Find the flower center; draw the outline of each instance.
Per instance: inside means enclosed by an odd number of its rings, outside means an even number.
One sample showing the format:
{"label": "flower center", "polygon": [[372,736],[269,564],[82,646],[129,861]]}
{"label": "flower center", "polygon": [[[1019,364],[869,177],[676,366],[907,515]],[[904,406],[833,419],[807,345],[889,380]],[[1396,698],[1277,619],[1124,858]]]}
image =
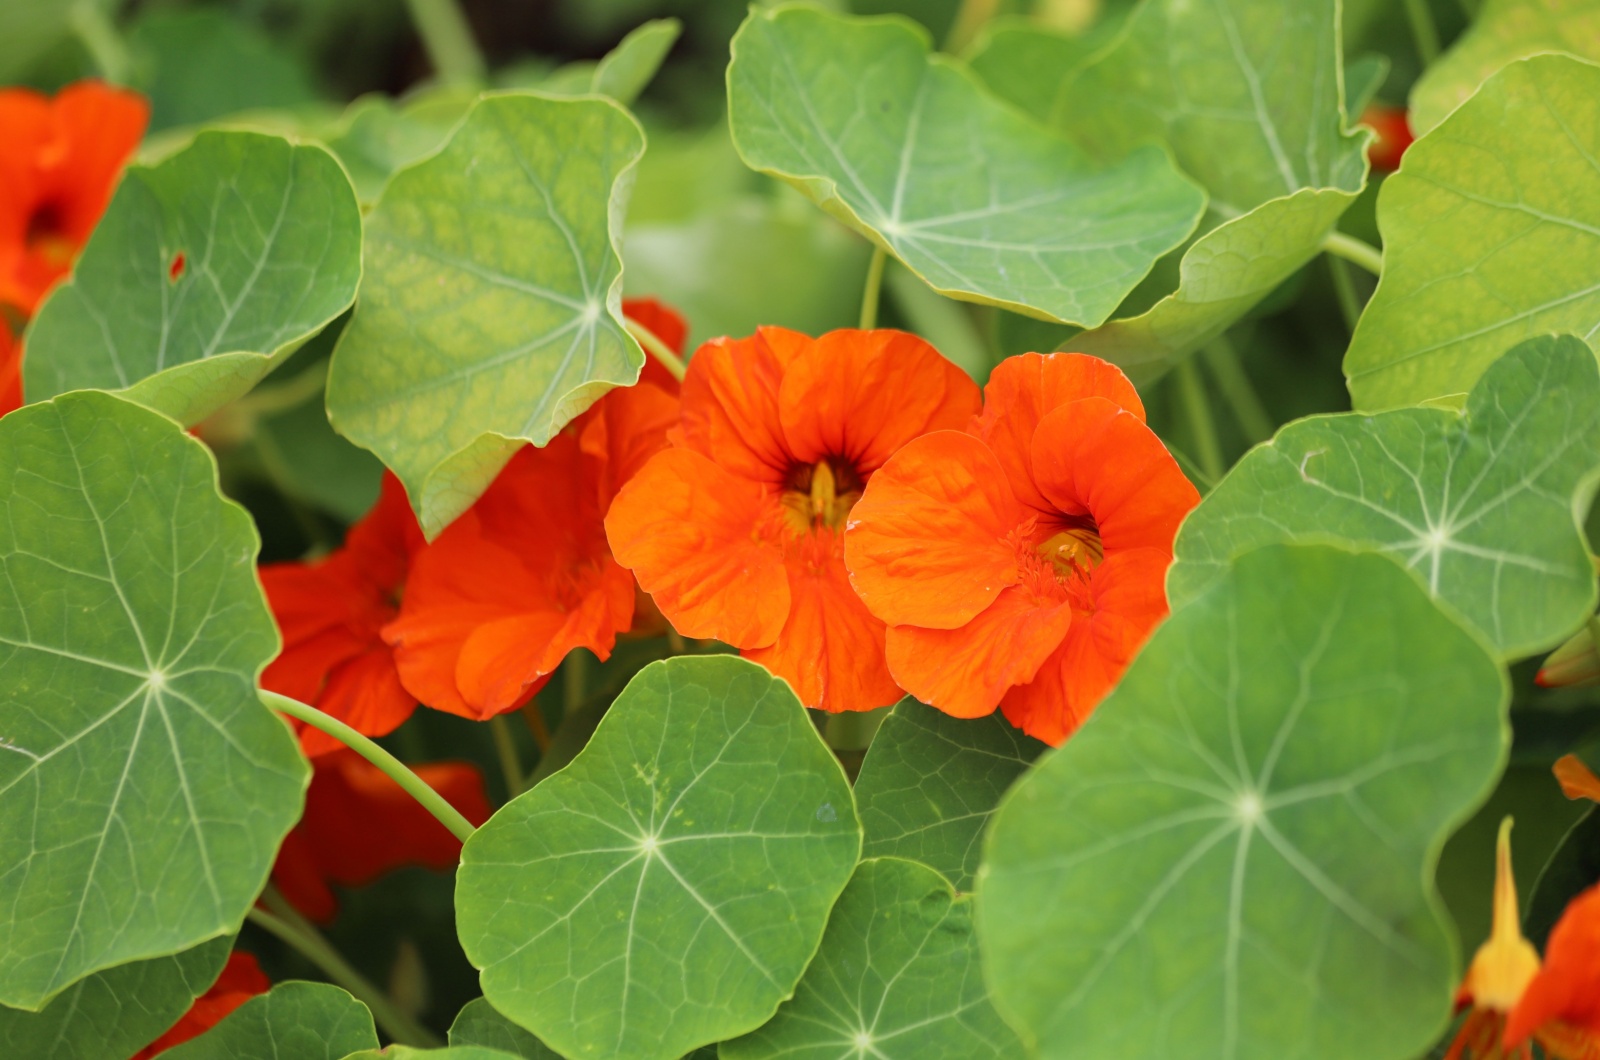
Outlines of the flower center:
{"label": "flower center", "polygon": [[861,495],[864,484],[855,469],[846,462],[825,459],[810,465],[800,465],[791,470],[786,479],[782,499],[786,523],[795,534],[804,534],[821,527],[836,531],[842,529],[849,512]]}
{"label": "flower center", "polygon": [[1104,559],[1104,546],[1097,527],[1092,520],[1086,520],[1086,525],[1070,526],[1052,535],[1037,545],[1038,552],[1051,563],[1058,575],[1066,576],[1086,573],[1094,569]]}
{"label": "flower center", "polygon": [[29,217],[25,239],[29,251],[55,266],[64,267],[70,265],[74,255],[73,245],[63,232],[64,226],[54,204],[47,202],[40,204]]}

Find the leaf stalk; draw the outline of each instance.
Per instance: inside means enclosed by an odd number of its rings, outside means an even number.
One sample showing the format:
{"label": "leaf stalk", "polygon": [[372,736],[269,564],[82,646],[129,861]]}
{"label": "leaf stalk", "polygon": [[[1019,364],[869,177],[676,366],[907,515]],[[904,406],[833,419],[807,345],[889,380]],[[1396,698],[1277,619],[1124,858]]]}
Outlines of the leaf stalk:
{"label": "leaf stalk", "polygon": [[1374,275],[1382,275],[1383,256],[1381,250],[1365,242],[1335,230],[1329,233],[1323,241],[1322,248],[1325,252],[1362,267]]}
{"label": "leaf stalk", "polygon": [[413,22],[437,74],[446,82],[484,82],[487,75],[487,65],[473,38],[469,24],[454,0],[406,0]]}
{"label": "leaf stalk", "polygon": [[686,362],[675,353],[663,340],[647,327],[630,317],[624,317],[625,325],[628,331],[650,355],[654,357],[677,381],[682,382],[686,376],[687,368]]}
{"label": "leaf stalk", "polygon": [[867,271],[858,325],[861,330],[869,330],[875,327],[878,311],[882,282],[887,259],[887,252],[881,247],[875,246]]}

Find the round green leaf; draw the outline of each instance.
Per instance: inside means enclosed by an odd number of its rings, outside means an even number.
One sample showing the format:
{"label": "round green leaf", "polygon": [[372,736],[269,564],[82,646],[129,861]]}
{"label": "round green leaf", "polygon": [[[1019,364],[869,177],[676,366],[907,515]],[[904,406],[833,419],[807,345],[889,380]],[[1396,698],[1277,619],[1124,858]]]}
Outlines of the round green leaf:
{"label": "round green leaf", "polygon": [[340,1060],[354,1051],[377,1048],[379,1044],[372,1015],[364,1005],[341,988],[323,983],[292,981],[276,984],[269,992],[250,999],[207,1032],[162,1054],[168,1060]]}
{"label": "round green leaf", "polygon": [[343,1060],[424,1060],[519,1060],[515,1054],[489,1047],[474,1045],[453,1045],[447,1048],[431,1049],[421,1049],[396,1045],[380,1051],[375,1049],[350,1054]]}
{"label": "round green leaf", "polygon": [[1018,731],[997,713],[981,719],[956,719],[908,697],[900,702],[882,724],[867,753],[854,788],[865,837],[863,855],[869,857],[895,856],[918,861],[939,871],[961,891],[971,891],[979,863],[980,842],[989,818],[1004,792],[1046,747]]}
{"label": "round green leaf", "polygon": [[594,93],[608,96],[625,105],[632,103],[653,79],[681,32],[682,24],[676,18],[648,20],[629,32],[614,49],[600,60],[594,71],[591,88]]}
{"label": "round green leaf", "polygon": [[1465,394],[1500,353],[1525,337],[1561,331],[1591,337],[1600,325],[1600,188],[1594,167],[1600,155],[1600,67],[1561,55],[1544,55],[1511,64],[1486,83],[1475,96],[1407,150],[1403,167],[1386,181],[1378,200],[1378,220],[1385,248],[1382,278],[1356,329],[1343,365],[1355,407],[1369,411]]}
{"label": "round green leaf", "polygon": [[18,410],[0,420],[0,615],[0,1004],[37,1010],[68,985],[98,970],[185,950],[212,937],[235,934],[264,883],[280,842],[300,813],[308,771],[288,728],[257,699],[256,677],[279,643],[254,570],[259,539],[247,513],[218,495],[215,466],[206,448],[165,417],[110,395],[87,391]]}
{"label": "round green leaf", "polygon": [[178,954],[114,967],[82,979],[63,991],[38,1013],[0,1007],[0,1055],[38,1060],[104,1060],[106,1056],[129,1057],[166,1031],[217,978],[231,949],[232,939],[219,938]]}
{"label": "round green leaf", "polygon": [[977,942],[972,930],[970,898],[956,896],[942,875],[922,865],[894,858],[863,860],[833,910],[821,947],[796,990],[771,1021],[752,1034],[719,1046],[720,1060],[771,1060],[785,1056],[819,1060],[973,1060],[1013,1058],[1020,1054],[1020,1043],[994,1010],[981,977]]}
{"label": "round green leaf", "polygon": [[1150,380],[1219,335],[1316,254],[1335,222],[1365,186],[1367,132],[1346,132],[1338,0],[1223,0],[1199,5],[1188,0],[1153,0],[1137,10],[1116,42],[1065,80],[1056,98],[1054,122],[1100,157],[1116,158],[1151,140],[1167,144],[1184,170],[1199,180],[1210,194],[1212,215],[1223,223],[1206,233],[1183,254],[1178,289],[1138,316],[1114,321],[1071,340],[1072,349],[1111,359],[1140,381]]}
{"label": "round green leaf", "polygon": [[1436,609],[1413,577],[1384,556],[1281,545],[1247,554],[1222,579],[1160,626],[1086,726],[1008,792],[991,827],[977,893],[978,925],[994,1002],[1041,1057],[1401,1059],[1419,1055],[1445,1027],[1458,969],[1457,945],[1431,879],[1444,838],[1488,792],[1505,758],[1508,681],[1479,639]]}
{"label": "round green leaf", "polygon": [[1140,151],[1109,168],[1097,166],[1071,145],[990,97],[963,66],[931,53],[926,33],[900,18],[846,19],[799,5],[753,11],[734,39],[728,75],[730,119],[735,145],[749,166],[789,181],[830,213],[892,253],[936,290],[953,297],[1009,308],[1032,316],[1091,326],[1102,322],[1159,258],[1190,234],[1203,206],[1203,196],[1158,148]]}
{"label": "round green leaf", "polygon": [[30,401],[82,388],[125,390],[130,398],[191,424],[242,394],[292,351],[352,304],[361,272],[361,216],[349,181],[330,152],[317,145],[292,145],[281,137],[242,131],[202,132],[189,147],[154,166],[130,166],[68,281],[51,294],[28,330],[24,379]]}
{"label": "round green leaf", "polygon": [[559,1060],[559,1055],[547,1047],[533,1035],[501,1014],[484,998],[476,998],[461,1009],[449,1030],[449,1041],[452,1046],[476,1045],[497,1049],[527,1060]]}
{"label": "round green leaf", "polygon": [[1441,409],[1401,409],[1370,416],[1351,414],[1313,417],[1284,427],[1274,440],[1249,452],[1182,525],[1168,577],[1169,598],[1176,608],[1199,593],[1239,554],[1270,543],[1317,541],[1380,551],[1417,572],[1432,593],[1475,627],[1508,659],[1556,645],[1595,612],[1595,572],[1579,519],[1586,507],[1600,463],[1600,368],[1587,344],[1571,336],[1544,336],[1520,344],[1495,363],[1478,382],[1461,414]]}
{"label": "round green leaf", "polygon": [[790,993],[820,942],[829,910],[848,880],[860,850],[861,832],[845,775],[789,687],[755,664],[730,656],[704,656],[656,662],[639,673],[617,699],[585,748],[569,765],[496,813],[464,846],[456,899],[459,935],[491,1004],[566,1056],[672,1060],[697,1047],[750,1031],[767,1020]]}
{"label": "round green leaf", "polygon": [[334,353],[326,401],[337,430],[376,454],[402,479],[427,531],[434,534],[473,502],[523,441],[541,445],[613,386],[634,383],[644,355],[622,326],[620,236],[625,200],[645,142],[637,122],[619,105],[600,98],[562,99],[508,94],[483,96],[441,151],[393,177],[367,223],[360,305]]}
{"label": "round green leaf", "polygon": [[1592,60],[1600,60],[1600,3],[1595,0],[1486,0],[1470,27],[1439,60],[1428,66],[1411,90],[1407,119],[1414,133],[1420,136],[1433,129],[1454,109],[1469,98],[1484,81],[1509,62],[1545,52],[1564,52]]}

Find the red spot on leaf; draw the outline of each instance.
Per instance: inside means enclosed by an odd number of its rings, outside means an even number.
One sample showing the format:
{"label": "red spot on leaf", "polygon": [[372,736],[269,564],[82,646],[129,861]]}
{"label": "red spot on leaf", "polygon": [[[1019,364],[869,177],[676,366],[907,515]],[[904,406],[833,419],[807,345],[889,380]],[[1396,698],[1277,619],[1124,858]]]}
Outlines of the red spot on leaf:
{"label": "red spot on leaf", "polygon": [[184,253],[180,251],[173,256],[169,269],[169,281],[176,282],[183,274],[186,267],[186,257]]}

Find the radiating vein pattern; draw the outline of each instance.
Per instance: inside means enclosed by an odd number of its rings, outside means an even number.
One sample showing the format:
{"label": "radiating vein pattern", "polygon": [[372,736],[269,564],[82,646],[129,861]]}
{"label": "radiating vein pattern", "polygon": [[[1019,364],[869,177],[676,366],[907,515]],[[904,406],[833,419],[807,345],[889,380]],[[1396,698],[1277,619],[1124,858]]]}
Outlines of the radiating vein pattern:
{"label": "radiating vein pattern", "polygon": [[1519,657],[1560,642],[1595,606],[1595,581],[1588,548],[1576,519],[1580,501],[1600,466],[1600,369],[1588,345],[1572,336],[1546,336],[1522,342],[1489,368],[1472,391],[1461,414],[1439,409],[1401,409],[1371,416],[1350,414],[1310,418],[1285,427],[1272,442],[1249,453],[1185,523],[1178,538],[1168,586],[1175,607],[1193,596],[1222,573],[1231,558],[1262,544],[1311,540],[1385,552],[1416,572],[1431,592],[1473,624],[1508,658]]}
{"label": "radiating vein pattern", "polygon": [[1483,796],[1503,762],[1505,677],[1478,639],[1434,606],[1415,579],[1388,558],[1321,547],[1276,546],[1251,552],[1158,630],[1113,693],[1080,732],[1015,786],[995,816],[978,891],[979,926],[996,1003],[1043,1057],[1098,1055],[1138,1058],[1186,1055],[1267,1060],[1414,1055],[1435,1038],[1447,1014],[1456,961],[1430,877],[1443,836]]}
{"label": "radiating vein pattern", "polygon": [[[76,268],[73,279],[49,299],[30,331],[26,372],[27,395],[33,401],[78,388],[124,389],[137,386],[136,398],[187,422],[202,417],[252,386],[272,365],[352,304],[361,270],[360,212],[346,176],[326,149],[256,132],[203,132],[188,148],[155,166],[130,168]],[[258,355],[226,366],[200,364],[222,354]]]}
{"label": "radiating vein pattern", "polygon": [[872,858],[862,862],[832,913],[822,944],[795,993],[771,1021],[753,1034],[719,1046],[722,1060],[774,1060],[779,1057],[821,1060],[1002,1060],[1021,1055],[1021,1044],[991,1006],[982,977],[968,898],[956,896],[942,876],[922,864],[896,858]]}
{"label": "radiating vein pattern", "polygon": [[1600,112],[1600,66],[1562,55],[1543,55],[1508,65],[1407,152],[1403,169],[1386,183],[1377,214],[1385,245],[1383,277],[1356,330],[1344,366],[1356,408],[1377,410],[1466,393],[1503,350],[1528,337],[1562,330],[1594,342],[1600,327]]}
{"label": "radiating vein pattern", "polygon": [[568,767],[503,809],[467,843],[458,882],[457,907],[461,939],[493,1006],[567,1056],[677,1059],[697,1046],[733,1037],[762,1024],[790,992],[818,945],[830,906],[848,880],[861,844],[850,787],[790,689],[754,664],[722,656],[671,660],[642,670],[616,702],[583,752]]}
{"label": "radiating vein pattern", "polygon": [[940,872],[958,891],[971,892],[977,871],[985,827],[1003,792],[1046,747],[1015,729],[997,713],[982,719],[958,719],[907,698],[897,705],[881,727],[863,763],[854,789],[864,832],[865,857],[893,856],[918,861]]}
{"label": "radiating vein pattern", "polygon": [[1159,150],[1140,151],[1112,167],[1096,166],[1079,150],[988,96],[963,66],[931,56],[921,33],[899,20],[838,18],[819,11],[794,7],[752,14],[736,38],[729,73],[730,117],[735,143],[750,166],[789,181],[827,210],[889,249],[933,287],[954,297],[1006,306],[1039,317],[1093,326],[1104,320],[1160,256],[1184,240],[1198,218],[1204,199]]}
{"label": "radiating vein pattern", "polygon": [[[329,385],[329,412],[340,431],[379,455],[404,481],[414,501],[430,495],[429,477],[477,444],[497,445],[496,456],[441,472],[460,477],[458,507],[470,504],[523,440],[540,446],[610,387],[635,382],[644,356],[620,324],[620,227],[627,189],[645,143],[637,123],[618,105],[602,99],[560,100],[510,93],[481,99],[442,151],[395,175],[367,222],[360,305],[335,354]],[[435,531],[458,510],[434,518],[424,510],[425,524]]]}
{"label": "radiating vein pattern", "polygon": [[19,411],[0,423],[0,730],[7,753],[0,753],[0,1004],[32,1008],[91,971],[169,953],[236,929],[260,888],[280,841],[299,814],[306,769],[285,726],[256,699],[254,680],[278,641],[253,570],[258,539],[246,513],[218,495],[211,456],[170,420],[109,395],[85,391]]}

